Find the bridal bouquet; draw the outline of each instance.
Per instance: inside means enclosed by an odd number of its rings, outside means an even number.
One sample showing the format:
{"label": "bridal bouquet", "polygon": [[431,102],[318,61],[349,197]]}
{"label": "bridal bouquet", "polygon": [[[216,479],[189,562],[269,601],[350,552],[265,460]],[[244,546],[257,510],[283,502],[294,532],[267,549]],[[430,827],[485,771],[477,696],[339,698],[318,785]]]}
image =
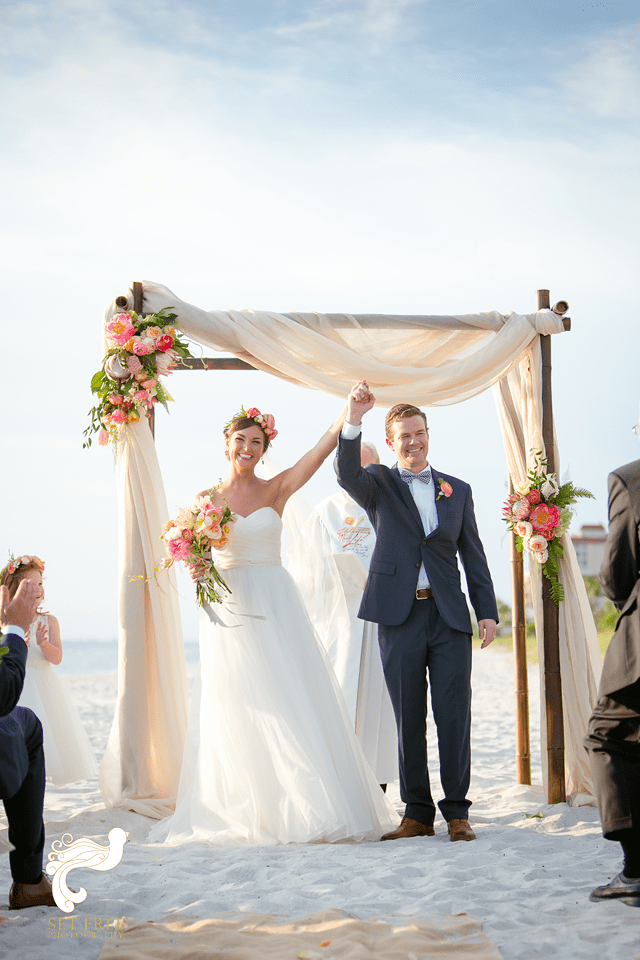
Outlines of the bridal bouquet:
{"label": "bridal bouquet", "polygon": [[218,588],[231,592],[212,561],[213,550],[222,548],[227,544],[231,526],[236,519],[226,502],[224,507],[214,506],[211,499],[211,490],[209,494],[197,497],[191,507],[179,509],[178,515],[173,519],[168,521],[161,536],[168,549],[169,556],[162,561],[162,569],[170,568],[176,560],[184,562],[192,576],[197,576],[196,592],[198,604],[202,606],[206,602],[220,602],[223,598]]}
{"label": "bridal bouquet", "polygon": [[91,434],[98,432],[98,443],[104,447],[110,441],[117,442],[121,426],[146,416],[158,401],[165,406],[172,398],[158,378],[169,374],[176,359],[191,356],[186,342],[180,339],[175,324],[176,314],[166,312],[169,308],[163,309],[146,317],[130,311],[117,314],[105,321],[105,334],[108,346],[101,368],[92,378],[91,389],[98,397],[98,403],[90,411],[91,422],[84,432],[86,439],[82,447],[92,446]]}
{"label": "bridal bouquet", "polygon": [[577,488],[570,482],[560,484],[555,473],[546,473],[547,460],[537,451],[534,466],[529,472],[525,481],[516,485],[516,490],[506,500],[503,509],[503,518],[516,536],[517,549],[521,552],[525,548],[530,556],[541,565],[543,574],[551,583],[551,595],[556,604],[564,600],[564,589],[558,579],[559,571],[559,559],[565,554],[560,539],[569,528],[573,513],[570,506],[581,498],[593,498],[593,494],[582,488]]}

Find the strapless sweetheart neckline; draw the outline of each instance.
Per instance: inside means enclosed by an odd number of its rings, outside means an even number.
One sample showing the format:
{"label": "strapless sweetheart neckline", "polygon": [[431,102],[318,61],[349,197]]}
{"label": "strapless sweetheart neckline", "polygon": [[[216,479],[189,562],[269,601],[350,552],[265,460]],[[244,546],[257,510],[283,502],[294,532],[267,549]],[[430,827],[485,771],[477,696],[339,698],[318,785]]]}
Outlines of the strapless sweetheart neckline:
{"label": "strapless sweetheart neckline", "polygon": [[266,506],[264,507],[258,508],[248,515],[242,515],[237,511],[233,511],[237,517],[243,519],[248,520],[256,514],[260,512],[265,510],[269,510],[276,514],[276,515],[282,523],[282,519],[274,508],[270,506]]}

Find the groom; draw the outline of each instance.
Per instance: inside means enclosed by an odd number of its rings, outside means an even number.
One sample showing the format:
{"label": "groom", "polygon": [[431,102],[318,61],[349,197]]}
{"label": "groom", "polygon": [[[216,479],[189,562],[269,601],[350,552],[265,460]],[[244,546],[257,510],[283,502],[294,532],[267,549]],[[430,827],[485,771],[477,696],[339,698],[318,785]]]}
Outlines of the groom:
{"label": "groom", "polygon": [[379,623],[379,641],[385,677],[395,713],[398,730],[401,798],[406,804],[404,819],[396,830],[383,836],[382,840],[434,835],[435,806],[431,793],[426,750],[427,673],[431,688],[431,702],[438,735],[441,782],[446,796],[438,803],[452,841],[476,839],[467,817],[470,801],[466,798],[470,779],[471,621],[461,585],[457,554],[462,560],[471,601],[476,614],[483,649],[495,639],[498,616],[495,595],[482,544],[479,539],[470,487],[465,482],[432,469],[428,462],[428,431],[424,412],[409,404],[398,404],[389,411],[386,420],[387,443],[399,462],[393,469],[377,464],[360,467],[361,418],[376,402],[365,380],[352,389],[336,458],[336,470],[340,485],[366,510],[376,530],[376,544],[358,617]]}

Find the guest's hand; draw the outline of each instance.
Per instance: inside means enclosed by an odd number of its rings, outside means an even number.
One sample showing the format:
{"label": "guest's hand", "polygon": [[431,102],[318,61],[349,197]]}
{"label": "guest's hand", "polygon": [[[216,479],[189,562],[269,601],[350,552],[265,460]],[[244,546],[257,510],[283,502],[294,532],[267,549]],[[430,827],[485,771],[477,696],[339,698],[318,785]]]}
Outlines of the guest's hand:
{"label": "guest's hand", "polygon": [[495,639],[497,628],[497,621],[490,619],[487,619],[478,621],[479,635],[479,639],[483,641],[480,648],[483,649],[492,643]]}
{"label": "guest's hand", "polygon": [[39,590],[36,584],[29,580],[21,580],[13,600],[9,601],[9,594],[6,586],[0,587],[0,623],[6,626],[10,624],[21,627],[26,633],[35,618],[39,599],[38,595]]}
{"label": "guest's hand", "polygon": [[361,381],[353,387],[347,402],[347,413],[346,418],[347,422],[355,425],[359,425],[365,413],[373,407],[375,403],[375,397],[371,391],[366,381]]}

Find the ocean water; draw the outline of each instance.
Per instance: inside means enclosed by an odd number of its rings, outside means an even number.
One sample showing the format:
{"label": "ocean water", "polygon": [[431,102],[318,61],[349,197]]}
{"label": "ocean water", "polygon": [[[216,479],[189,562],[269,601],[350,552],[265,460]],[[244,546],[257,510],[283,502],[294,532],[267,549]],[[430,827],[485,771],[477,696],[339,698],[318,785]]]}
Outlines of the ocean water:
{"label": "ocean water", "polygon": [[[117,673],[117,641],[85,640],[65,640],[63,644],[63,658],[60,664],[55,668],[60,675],[67,676],[90,676]],[[199,657],[199,648],[197,642],[189,642],[184,644],[187,667],[197,666]]]}

